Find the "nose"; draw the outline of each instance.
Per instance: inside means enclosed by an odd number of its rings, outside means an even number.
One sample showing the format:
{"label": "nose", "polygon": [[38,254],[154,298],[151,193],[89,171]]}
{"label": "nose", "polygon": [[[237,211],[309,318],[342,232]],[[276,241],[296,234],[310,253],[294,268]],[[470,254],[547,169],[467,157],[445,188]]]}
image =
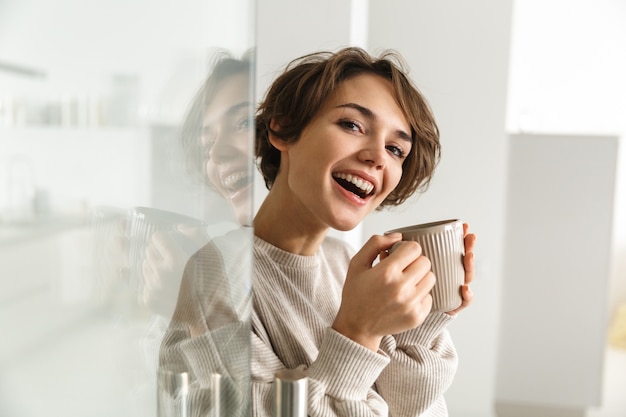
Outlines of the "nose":
{"label": "nose", "polygon": [[208,153],[209,157],[217,163],[225,162],[236,158],[241,152],[237,146],[237,141],[230,135],[224,133],[223,129],[216,129],[215,133],[214,140]]}
{"label": "nose", "polygon": [[358,156],[359,160],[368,164],[374,166],[378,169],[384,168],[385,164],[385,157],[386,153],[385,144],[383,140],[372,140],[367,146],[359,151]]}

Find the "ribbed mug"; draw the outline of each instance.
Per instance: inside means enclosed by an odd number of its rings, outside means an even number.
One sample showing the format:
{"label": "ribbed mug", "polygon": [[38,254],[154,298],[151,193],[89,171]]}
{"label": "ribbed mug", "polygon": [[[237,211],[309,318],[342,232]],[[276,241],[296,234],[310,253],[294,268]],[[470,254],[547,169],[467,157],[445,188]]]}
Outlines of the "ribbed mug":
{"label": "ribbed mug", "polygon": [[422,248],[423,253],[431,262],[432,271],[437,279],[431,293],[433,300],[432,312],[449,312],[460,306],[462,301],[460,287],[464,284],[465,274],[463,263],[464,249],[463,227],[462,221],[457,219],[450,219],[404,227],[385,232],[385,234],[396,233],[402,233],[402,241],[417,241]]}

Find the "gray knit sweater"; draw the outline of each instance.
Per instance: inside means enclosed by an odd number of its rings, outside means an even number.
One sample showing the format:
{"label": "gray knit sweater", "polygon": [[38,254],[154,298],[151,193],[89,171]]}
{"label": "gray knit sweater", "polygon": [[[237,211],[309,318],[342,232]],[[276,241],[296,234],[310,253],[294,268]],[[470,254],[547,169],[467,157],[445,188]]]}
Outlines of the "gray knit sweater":
{"label": "gray knit sweater", "polygon": [[[214,415],[217,406],[229,416],[271,416],[272,384],[277,370],[299,368],[307,370],[309,382],[309,416],[448,416],[443,395],[451,384],[457,363],[456,353],[445,327],[453,318],[445,314],[430,314],[424,323],[415,330],[384,338],[377,354],[330,329],[341,301],[342,286],[351,254],[345,242],[327,237],[315,256],[294,255],[255,237],[253,248],[253,310],[250,324],[250,289],[246,282],[249,277],[251,230],[245,229],[215,240],[196,253],[188,262],[181,286],[177,308],[162,343],[159,362],[162,370],[189,373],[189,400],[192,416]],[[171,393],[159,390],[159,401],[164,408],[175,409],[181,400]],[[222,402],[215,404],[215,391],[221,392]],[[251,383],[252,403],[247,401]],[[190,329],[193,325],[197,334],[192,337]],[[247,349],[251,329],[251,350]],[[203,318],[199,327],[197,317]],[[230,303],[232,308],[223,308]]]}
{"label": "gray knit sweater", "polygon": [[271,416],[272,381],[275,372],[283,368],[303,368],[307,370],[309,382],[309,416],[448,416],[443,394],[451,384],[457,365],[457,356],[446,327],[453,317],[442,313],[430,314],[424,323],[416,329],[384,338],[377,354],[343,336],[330,328],[340,305],[342,288],[351,254],[344,242],[333,238],[326,238],[317,254],[313,256],[294,255],[255,237],[254,250],[252,365],[253,416]]}

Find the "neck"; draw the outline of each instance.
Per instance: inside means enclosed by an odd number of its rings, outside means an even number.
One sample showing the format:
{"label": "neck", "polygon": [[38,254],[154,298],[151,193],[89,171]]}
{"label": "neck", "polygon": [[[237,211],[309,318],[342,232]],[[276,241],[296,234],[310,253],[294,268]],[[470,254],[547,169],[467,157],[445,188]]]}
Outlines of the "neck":
{"label": "neck", "polygon": [[272,189],[259,209],[254,219],[254,232],[256,236],[277,247],[294,254],[309,256],[315,255],[327,233],[330,228],[326,225],[321,225],[313,219],[313,215],[306,215],[306,210],[298,209],[298,203],[284,198],[276,187]]}

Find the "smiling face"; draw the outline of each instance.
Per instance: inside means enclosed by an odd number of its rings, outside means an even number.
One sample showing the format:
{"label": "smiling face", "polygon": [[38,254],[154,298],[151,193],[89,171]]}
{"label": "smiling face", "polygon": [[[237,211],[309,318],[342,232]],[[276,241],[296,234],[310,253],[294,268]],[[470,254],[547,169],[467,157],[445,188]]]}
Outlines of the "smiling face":
{"label": "smiling face", "polygon": [[250,159],[251,149],[250,145],[253,126],[252,113],[252,105],[248,96],[249,74],[242,73],[225,79],[220,85],[214,97],[208,105],[205,111],[201,140],[205,151],[206,173],[211,183],[220,194],[230,202],[234,209],[239,222],[243,224],[250,224],[250,189],[252,181]]}
{"label": "smiling face", "polygon": [[353,229],[367,214],[376,209],[397,185],[402,175],[402,165],[412,146],[410,126],[395,99],[391,82],[375,74],[361,74],[342,82],[302,132],[298,140],[292,143],[286,143],[276,138],[271,138],[272,144],[281,151],[281,165],[274,188],[285,186],[290,196],[285,204],[293,204],[293,208],[304,221],[312,222],[319,228],[330,227],[343,231]]}

